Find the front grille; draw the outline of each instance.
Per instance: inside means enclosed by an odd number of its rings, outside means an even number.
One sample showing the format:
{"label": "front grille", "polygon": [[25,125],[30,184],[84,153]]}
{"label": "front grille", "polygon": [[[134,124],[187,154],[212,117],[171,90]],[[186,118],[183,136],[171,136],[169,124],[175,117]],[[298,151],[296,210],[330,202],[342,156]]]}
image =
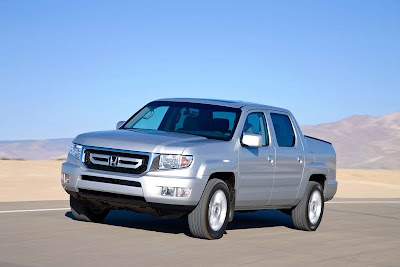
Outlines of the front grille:
{"label": "front grille", "polygon": [[135,153],[119,152],[99,149],[85,148],[84,153],[84,163],[87,168],[92,169],[107,171],[124,173],[137,174],[141,174],[146,171],[149,161],[149,156]]}
{"label": "front grille", "polygon": [[113,184],[128,186],[135,187],[141,187],[141,182],[123,180],[119,179],[110,178],[100,177],[96,176],[82,175],[82,180],[92,181],[97,182]]}

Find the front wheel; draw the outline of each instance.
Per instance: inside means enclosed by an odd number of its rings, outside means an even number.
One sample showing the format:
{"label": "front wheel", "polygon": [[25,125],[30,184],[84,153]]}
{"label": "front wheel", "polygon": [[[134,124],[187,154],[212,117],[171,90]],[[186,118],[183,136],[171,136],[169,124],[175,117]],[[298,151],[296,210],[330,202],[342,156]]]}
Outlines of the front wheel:
{"label": "front wheel", "polygon": [[229,214],[229,189],[225,182],[219,179],[211,179],[207,184],[200,200],[196,207],[188,216],[189,227],[192,234],[195,237],[206,239],[217,239],[222,237],[228,224]]}
{"label": "front wheel", "polygon": [[72,196],[70,196],[70,203],[71,211],[73,215],[77,220],[89,222],[99,222],[103,221],[108,214],[110,210],[109,209],[104,207],[99,209],[100,208],[95,208],[93,207],[87,203],[80,201]]}
{"label": "front wheel", "polygon": [[308,184],[304,195],[300,202],[292,211],[292,220],[294,225],[296,229],[307,231],[315,231],[318,227],[322,219],[324,209],[324,205],[323,190],[320,184],[316,182],[308,182]]}

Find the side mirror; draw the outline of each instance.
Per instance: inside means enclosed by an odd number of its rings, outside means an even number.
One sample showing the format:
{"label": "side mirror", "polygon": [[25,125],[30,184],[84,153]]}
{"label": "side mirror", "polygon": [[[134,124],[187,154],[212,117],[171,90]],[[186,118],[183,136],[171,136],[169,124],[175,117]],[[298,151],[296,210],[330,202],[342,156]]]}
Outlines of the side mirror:
{"label": "side mirror", "polygon": [[119,121],[116,126],[117,131],[125,122],[126,121]]}
{"label": "side mirror", "polygon": [[262,136],[258,134],[243,134],[242,140],[242,144],[249,147],[261,147],[262,145]]}

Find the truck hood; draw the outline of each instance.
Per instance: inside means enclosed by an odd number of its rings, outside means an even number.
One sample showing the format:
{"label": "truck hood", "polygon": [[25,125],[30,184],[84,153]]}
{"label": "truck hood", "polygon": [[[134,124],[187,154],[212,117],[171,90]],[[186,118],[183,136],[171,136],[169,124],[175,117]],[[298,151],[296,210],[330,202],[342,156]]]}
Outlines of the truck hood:
{"label": "truck hood", "polygon": [[208,139],[204,137],[196,136],[186,134],[154,131],[124,130],[111,130],[109,131],[104,131],[85,133],[77,136],[73,142],[81,145],[106,148],[118,149],[142,152],[157,153],[181,154],[187,145],[192,144],[197,141],[201,142]]}

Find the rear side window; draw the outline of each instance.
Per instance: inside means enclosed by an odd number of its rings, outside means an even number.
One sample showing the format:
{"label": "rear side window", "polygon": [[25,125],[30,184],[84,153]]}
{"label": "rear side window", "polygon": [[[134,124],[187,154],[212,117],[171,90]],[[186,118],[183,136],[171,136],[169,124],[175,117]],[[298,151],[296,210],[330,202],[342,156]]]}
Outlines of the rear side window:
{"label": "rear side window", "polygon": [[278,144],[281,147],[293,147],[295,144],[295,136],[291,122],[288,116],[283,114],[271,113],[271,117],[273,124],[274,129]]}

